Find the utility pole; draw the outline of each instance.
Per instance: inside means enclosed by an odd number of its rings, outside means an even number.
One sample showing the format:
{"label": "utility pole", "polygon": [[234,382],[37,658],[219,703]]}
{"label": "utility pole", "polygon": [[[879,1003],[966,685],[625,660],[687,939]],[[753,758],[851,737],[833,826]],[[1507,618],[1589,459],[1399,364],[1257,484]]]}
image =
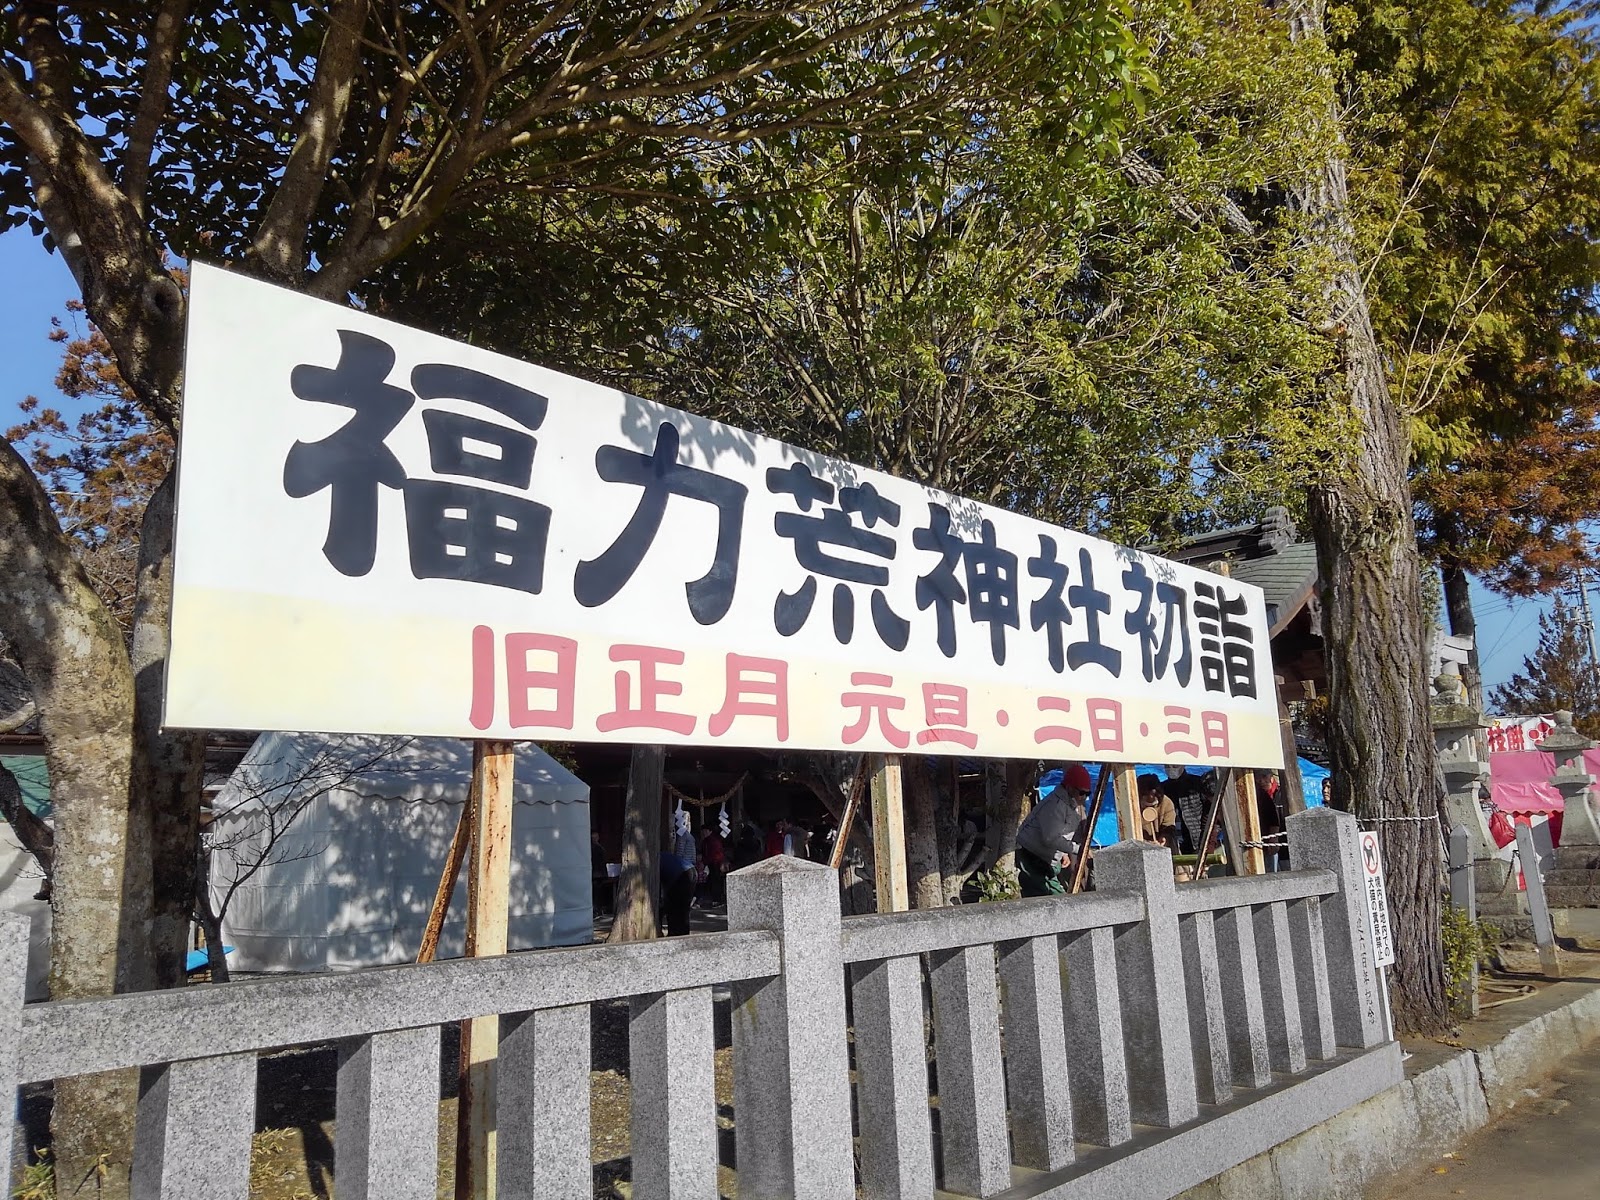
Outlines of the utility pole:
{"label": "utility pole", "polygon": [[1586,569],[1580,568],[1576,572],[1576,590],[1582,616],[1582,622],[1586,632],[1590,656],[1590,667],[1597,681],[1600,682],[1600,651],[1597,651],[1595,623],[1587,589],[1588,575]]}

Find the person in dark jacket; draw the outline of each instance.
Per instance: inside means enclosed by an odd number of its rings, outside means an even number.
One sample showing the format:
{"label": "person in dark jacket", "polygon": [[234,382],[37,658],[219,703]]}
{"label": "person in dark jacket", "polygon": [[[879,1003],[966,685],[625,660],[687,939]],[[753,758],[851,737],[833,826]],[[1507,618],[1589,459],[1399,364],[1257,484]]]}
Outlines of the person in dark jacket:
{"label": "person in dark jacket", "polygon": [[687,866],[675,853],[661,852],[660,857],[661,914],[668,936],[687,935],[690,931],[690,911],[694,896],[695,874],[692,864]]}

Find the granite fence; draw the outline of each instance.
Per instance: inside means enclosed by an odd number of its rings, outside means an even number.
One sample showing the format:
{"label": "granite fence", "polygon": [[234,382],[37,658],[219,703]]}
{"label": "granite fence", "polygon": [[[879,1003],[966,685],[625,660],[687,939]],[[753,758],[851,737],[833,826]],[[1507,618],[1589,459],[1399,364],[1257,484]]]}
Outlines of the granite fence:
{"label": "granite fence", "polygon": [[974,1197],[1169,1197],[1310,1127],[1400,1080],[1399,1048],[1387,1038],[1364,912],[1355,821],[1322,808],[1289,819],[1294,872],[1175,885],[1165,851],[1131,842],[1100,852],[1094,894],[841,919],[835,873],[795,858],[774,858],[729,876],[729,932],[627,945],[601,945],[387,969],[23,1006],[25,926],[0,918],[0,1087],[136,1066],[142,1068],[134,1170],[135,1195],[164,1200],[246,1200],[259,1052],[301,1044],[339,1042],[334,1159],[337,1200],[433,1200],[436,1184],[441,1024],[499,1013],[496,1181],[503,1200],[591,1196],[590,1005],[629,999],[633,1196],[716,1198],[722,1149],[714,1077],[713,988],[731,989],[733,1176],[739,1198],[925,1198],[936,1191]]}

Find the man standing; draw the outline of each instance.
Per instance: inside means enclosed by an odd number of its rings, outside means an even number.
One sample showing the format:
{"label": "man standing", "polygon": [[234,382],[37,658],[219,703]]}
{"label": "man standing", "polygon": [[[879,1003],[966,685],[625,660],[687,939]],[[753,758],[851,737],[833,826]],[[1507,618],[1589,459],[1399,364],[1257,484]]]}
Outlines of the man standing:
{"label": "man standing", "polygon": [[1016,859],[1023,896],[1065,895],[1070,887],[1070,872],[1079,852],[1087,852],[1088,835],[1085,804],[1092,786],[1087,769],[1081,764],[1073,764],[1064,771],[1062,783],[1033,809],[1018,831]]}
{"label": "man standing", "polygon": [[612,884],[609,874],[607,855],[601,843],[599,832],[591,828],[591,867],[593,915],[597,918],[610,911],[611,903]]}

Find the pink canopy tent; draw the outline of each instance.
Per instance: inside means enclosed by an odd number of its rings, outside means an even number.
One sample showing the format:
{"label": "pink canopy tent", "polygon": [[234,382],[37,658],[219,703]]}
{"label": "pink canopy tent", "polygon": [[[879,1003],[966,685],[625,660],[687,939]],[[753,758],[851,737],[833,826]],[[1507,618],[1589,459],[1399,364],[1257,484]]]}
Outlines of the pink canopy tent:
{"label": "pink canopy tent", "polygon": [[[1490,753],[1492,801],[1497,809],[1511,815],[1549,815],[1563,812],[1563,802],[1559,793],[1548,781],[1556,769],[1554,755],[1540,750]],[[1583,758],[1585,769],[1593,776],[1600,777],[1600,748],[1584,751]]]}

